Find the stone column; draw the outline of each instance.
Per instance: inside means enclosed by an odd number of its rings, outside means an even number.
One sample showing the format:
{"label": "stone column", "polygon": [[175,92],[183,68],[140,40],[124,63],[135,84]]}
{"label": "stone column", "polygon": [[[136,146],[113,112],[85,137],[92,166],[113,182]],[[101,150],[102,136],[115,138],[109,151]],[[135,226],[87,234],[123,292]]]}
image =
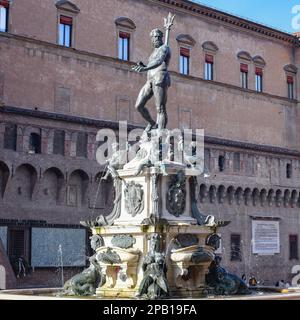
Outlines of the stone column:
{"label": "stone column", "polygon": [[[25,144],[24,139],[25,141],[25,135],[24,137],[26,127],[22,125],[18,125],[17,128],[17,136],[16,151],[18,152],[22,152],[26,150],[25,148]],[[28,150],[28,143],[27,145],[27,152]],[[28,137],[27,140],[28,142]]]}
{"label": "stone column", "polygon": [[87,152],[87,158],[90,160],[94,160],[95,158],[95,148],[96,134],[88,134]]}
{"label": "stone column", "polygon": [[72,132],[71,136],[70,145],[70,157],[76,157],[76,148],[77,136],[77,132]]}
{"label": "stone column", "polygon": [[50,143],[51,139],[50,140],[51,130],[49,129],[43,129],[45,128],[41,129],[41,154],[49,154],[53,153],[51,152],[53,148],[53,142],[52,144]]}

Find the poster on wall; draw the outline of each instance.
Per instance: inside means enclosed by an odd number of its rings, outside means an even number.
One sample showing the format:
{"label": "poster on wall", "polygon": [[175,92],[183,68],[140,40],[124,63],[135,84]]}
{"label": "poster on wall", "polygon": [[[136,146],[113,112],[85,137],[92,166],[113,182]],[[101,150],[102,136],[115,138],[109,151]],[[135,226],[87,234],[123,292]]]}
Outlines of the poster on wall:
{"label": "poster on wall", "polygon": [[279,225],[279,221],[261,220],[252,220],[252,250],[253,254],[264,255],[272,255],[280,253],[280,242]]}

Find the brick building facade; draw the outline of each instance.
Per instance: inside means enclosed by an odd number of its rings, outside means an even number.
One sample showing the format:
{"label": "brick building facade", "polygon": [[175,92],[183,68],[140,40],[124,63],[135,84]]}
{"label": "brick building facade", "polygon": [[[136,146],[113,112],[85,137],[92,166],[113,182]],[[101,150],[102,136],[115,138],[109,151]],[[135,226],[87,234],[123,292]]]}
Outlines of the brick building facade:
{"label": "brick building facade", "polygon": [[[22,253],[30,264],[39,250],[33,247],[33,229],[52,230],[80,230],[79,221],[109,212],[113,201],[112,184],[100,185],[100,196],[96,199],[99,177],[104,169],[95,162],[96,134],[100,128],[118,129],[118,120],[125,120],[134,128],[145,124],[133,107],[137,95],[145,80],[144,75],[134,73],[131,69],[133,62],[147,59],[151,50],[149,31],[161,25],[168,12],[176,13],[176,22],[172,30],[170,42],[172,57],[170,66],[172,83],[168,100],[169,128],[182,128],[205,129],[205,160],[211,176],[200,183],[199,204],[202,211],[233,222],[222,232],[222,253],[224,265],[237,274],[254,275],[268,285],[280,279],[291,281],[291,267],[299,262],[298,257],[300,193],[300,152],[298,98],[300,51],[298,37],[185,0],[75,0],[71,1],[41,0],[0,1],[6,16],[2,15],[0,38],[0,234],[8,256]],[[277,221],[279,226],[280,251],[272,255],[253,254],[252,226],[254,221]],[[56,273],[59,263],[48,266],[37,265],[30,277],[18,281],[22,284],[42,285],[59,284]],[[66,271],[76,272],[77,268],[70,268]]]}

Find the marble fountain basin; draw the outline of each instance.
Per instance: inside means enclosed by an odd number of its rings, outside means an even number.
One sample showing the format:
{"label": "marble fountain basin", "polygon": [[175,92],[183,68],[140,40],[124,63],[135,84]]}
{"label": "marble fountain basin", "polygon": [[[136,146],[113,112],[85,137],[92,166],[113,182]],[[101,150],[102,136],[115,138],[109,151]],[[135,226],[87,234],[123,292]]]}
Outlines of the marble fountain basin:
{"label": "marble fountain basin", "polygon": [[171,252],[170,258],[173,262],[180,263],[193,263],[197,264],[204,263],[208,263],[213,261],[215,256],[211,247],[205,246],[194,245],[188,247],[182,248],[175,250],[173,249]]}
{"label": "marble fountain basin", "polygon": [[141,252],[140,251],[140,250],[132,248],[128,249],[124,249],[117,247],[102,247],[98,249],[97,250],[97,256],[98,258],[100,254],[107,254],[107,252],[109,252],[116,253],[120,259],[120,261],[115,263],[121,263],[121,264],[125,263],[129,264],[136,263],[139,261]]}

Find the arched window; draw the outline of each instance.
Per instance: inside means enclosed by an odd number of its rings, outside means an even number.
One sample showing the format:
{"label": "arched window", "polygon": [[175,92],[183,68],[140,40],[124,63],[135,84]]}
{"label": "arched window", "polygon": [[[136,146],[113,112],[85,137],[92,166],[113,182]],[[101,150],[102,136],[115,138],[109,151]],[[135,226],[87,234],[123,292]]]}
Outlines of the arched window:
{"label": "arched window", "polygon": [[244,89],[248,89],[248,85],[249,85],[248,81],[249,67],[252,60],[251,56],[248,52],[244,51],[242,51],[237,54],[237,57],[240,63],[240,75],[241,87]]}
{"label": "arched window", "polygon": [[191,49],[192,49],[196,42],[190,35],[185,34],[181,34],[176,37],[176,38],[179,48],[179,71],[181,74],[188,75],[190,74]]}
{"label": "arched window", "polygon": [[296,97],[296,93],[295,95],[296,89],[295,91],[296,75],[298,70],[297,67],[291,64],[284,66],[284,70],[286,74],[287,88],[287,95],[289,99],[295,99]]}
{"label": "arched window", "polygon": [[210,41],[207,41],[203,43],[202,46],[204,53],[204,60],[205,58],[204,67],[204,79],[212,81],[215,80],[215,58],[216,54],[218,51],[219,50],[216,44]]}
{"label": "arched window", "polygon": [[118,41],[117,45],[118,51],[117,55],[120,60],[129,61],[132,54],[132,50],[133,32],[136,28],[136,26],[134,22],[130,19],[125,17],[120,17],[115,20],[115,22],[117,29],[117,41]]}
{"label": "arched window", "polygon": [[264,60],[261,56],[256,56],[254,57],[253,58],[253,62],[255,66],[255,88],[257,92],[263,92],[263,70],[266,64]]}
{"label": "arched window", "polygon": [[63,46],[70,47],[74,46],[74,42],[75,38],[74,36],[75,26],[75,20],[77,15],[80,11],[80,10],[76,5],[69,1],[61,0],[56,3],[57,11],[58,30],[57,35],[57,43]]}

